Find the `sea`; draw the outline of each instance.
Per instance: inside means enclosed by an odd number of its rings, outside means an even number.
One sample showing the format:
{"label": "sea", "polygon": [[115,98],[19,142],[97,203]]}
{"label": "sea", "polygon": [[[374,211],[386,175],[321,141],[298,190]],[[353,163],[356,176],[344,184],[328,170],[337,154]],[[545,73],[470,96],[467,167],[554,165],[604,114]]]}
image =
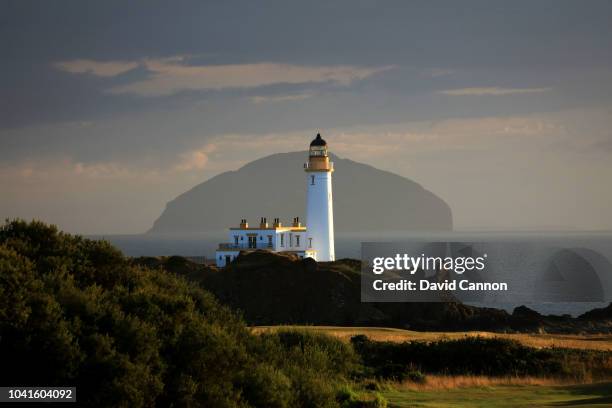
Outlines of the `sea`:
{"label": "sea", "polygon": [[[539,246],[562,248],[578,248],[596,252],[609,262],[610,268],[605,268],[600,273],[604,274],[606,279],[612,282],[612,231],[580,232],[573,231],[565,232],[512,232],[498,231],[476,232],[472,231],[432,232],[397,231],[383,231],[369,232],[337,232],[335,238],[336,259],[347,258],[361,259],[361,246],[363,242],[398,242],[419,240],[425,242],[487,242],[532,243]],[[176,255],[212,261],[218,244],[227,241],[228,237],[227,231],[213,231],[205,233],[174,234],[91,235],[90,238],[107,240],[131,257],[148,256],[167,256]],[[542,302],[525,304],[529,307],[545,315],[569,315],[576,316],[593,309],[607,306],[609,302],[583,302]],[[475,302],[469,303],[478,306],[502,308],[510,312],[519,304],[512,303],[482,304]]]}

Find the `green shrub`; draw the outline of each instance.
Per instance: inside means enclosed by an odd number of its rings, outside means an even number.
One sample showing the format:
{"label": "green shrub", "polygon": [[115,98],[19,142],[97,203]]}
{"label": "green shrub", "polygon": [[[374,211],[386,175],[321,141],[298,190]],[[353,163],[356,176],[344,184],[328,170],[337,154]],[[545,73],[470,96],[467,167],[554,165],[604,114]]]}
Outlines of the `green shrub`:
{"label": "green shrub", "polygon": [[280,407],[309,406],[316,407],[337,406],[336,391],[340,383],[345,382],[357,360],[351,346],[330,338],[299,333],[283,333],[273,336],[253,336],[238,315],[218,303],[210,293],[174,274],[135,265],[105,241],[94,241],[61,233],[55,227],[36,222],[12,221],[0,228],[0,358],[2,365],[0,383],[14,385],[73,385],[79,389],[79,402],[85,406],[211,406],[220,407],[253,406]]}
{"label": "green shrub", "polygon": [[420,382],[424,380],[423,372],[456,375],[521,376],[525,375],[540,376],[551,376],[580,379],[590,375],[599,378],[605,378],[612,375],[612,353],[605,351],[565,349],[537,349],[525,346],[514,340],[494,338],[471,337],[455,340],[441,340],[432,342],[410,341],[401,343],[387,342],[374,342],[363,336],[354,336],[351,341],[356,351],[360,355],[368,373],[377,377],[401,381],[407,379],[411,381]]}
{"label": "green shrub", "polygon": [[346,385],[341,386],[337,392],[336,399],[339,403],[343,404],[348,401],[352,401],[358,399],[358,395],[348,384],[344,384]]}
{"label": "green shrub", "polygon": [[411,370],[406,373],[405,374],[404,378],[412,382],[417,383],[425,383],[426,379],[425,375],[419,371],[413,370]]}
{"label": "green shrub", "polygon": [[355,392],[350,386],[346,385],[338,391],[336,398],[342,408],[387,408],[387,402],[385,398],[377,392],[373,393],[374,394],[366,393],[360,394]]}
{"label": "green shrub", "polygon": [[338,398],[342,398],[344,388],[347,381],[359,368],[358,358],[351,345],[327,335],[305,330],[286,329],[264,333],[254,339],[251,343],[251,354],[261,356],[265,361],[288,375],[291,381],[294,400],[292,406],[338,406]]}
{"label": "green shrub", "polygon": [[374,399],[369,402],[371,403],[367,406],[370,408],[387,408],[387,401],[381,394],[377,393],[374,394]]}
{"label": "green shrub", "polygon": [[291,379],[286,376],[282,371],[267,364],[260,364],[253,370],[245,371],[240,379],[239,384],[243,394],[244,399],[252,406],[261,407],[279,408],[292,406],[293,399]]}

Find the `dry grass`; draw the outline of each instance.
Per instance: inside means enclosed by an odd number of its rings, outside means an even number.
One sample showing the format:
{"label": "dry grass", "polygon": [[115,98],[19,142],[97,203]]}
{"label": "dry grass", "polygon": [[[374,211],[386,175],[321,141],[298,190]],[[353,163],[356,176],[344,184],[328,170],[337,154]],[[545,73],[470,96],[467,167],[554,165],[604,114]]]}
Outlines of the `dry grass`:
{"label": "dry grass", "polygon": [[433,341],[438,340],[449,340],[462,338],[466,336],[478,336],[490,338],[504,338],[516,340],[527,346],[538,348],[554,347],[608,351],[612,350],[612,335],[606,334],[586,334],[582,335],[546,334],[533,333],[528,334],[520,333],[497,333],[481,331],[457,332],[421,332],[391,328],[375,327],[351,327],[329,326],[258,326],[253,328],[254,333],[270,330],[277,330],[283,328],[301,328],[325,333],[347,341],[353,336],[362,334],[368,336],[371,340],[401,342],[411,340]]}
{"label": "dry grass", "polygon": [[426,391],[433,390],[446,390],[460,388],[506,386],[527,385],[551,386],[575,384],[577,381],[565,380],[551,378],[529,377],[516,377],[512,376],[502,377],[477,376],[469,375],[457,375],[453,376],[445,375],[427,375],[426,380],[422,383],[417,383],[409,381],[393,385],[394,388],[400,390]]}
{"label": "dry grass", "polygon": [[417,391],[406,388],[402,389],[390,389],[382,392],[383,396],[389,401],[389,406],[397,407],[446,408],[458,408],[462,407],[479,408],[549,407],[555,406],[572,407],[612,407],[612,383],[596,383],[584,385],[547,385],[539,383],[532,385],[527,384],[519,385],[491,385],[486,381],[482,385],[443,389],[425,389]]}

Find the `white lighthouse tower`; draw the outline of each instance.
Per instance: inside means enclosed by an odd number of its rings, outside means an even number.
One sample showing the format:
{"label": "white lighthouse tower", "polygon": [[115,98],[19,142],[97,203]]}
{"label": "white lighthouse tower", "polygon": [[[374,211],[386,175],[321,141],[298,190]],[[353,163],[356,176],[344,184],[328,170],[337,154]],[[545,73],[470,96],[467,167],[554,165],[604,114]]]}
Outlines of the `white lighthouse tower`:
{"label": "white lighthouse tower", "polygon": [[318,133],[310,145],[308,162],[304,166],[307,176],[307,198],[306,217],[308,236],[308,247],[316,251],[316,261],[335,261],[333,212],[332,181],[333,163],[329,161],[327,144]]}

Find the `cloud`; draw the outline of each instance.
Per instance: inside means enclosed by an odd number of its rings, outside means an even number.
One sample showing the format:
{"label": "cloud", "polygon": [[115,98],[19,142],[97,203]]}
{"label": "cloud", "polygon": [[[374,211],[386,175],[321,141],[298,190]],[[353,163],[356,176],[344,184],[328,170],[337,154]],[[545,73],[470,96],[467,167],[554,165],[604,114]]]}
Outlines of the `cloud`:
{"label": "cloud", "polygon": [[[332,147],[332,151],[344,157],[379,165],[389,158],[402,157],[408,153],[435,152],[444,152],[488,149],[500,144],[508,145],[545,144],[567,136],[566,129],[557,117],[533,116],[468,118],[384,124],[324,129],[322,134]],[[220,134],[210,138],[205,145],[179,155],[182,160],[175,168],[182,171],[198,169],[190,164],[199,157],[206,160],[205,168],[212,171],[222,171],[234,169],[256,158],[275,153],[305,150],[316,131],[311,129],[273,133],[257,134]]]}
{"label": "cloud", "polygon": [[422,71],[422,75],[433,78],[447,76],[451,75],[455,73],[455,71],[451,69],[437,68],[432,68]]}
{"label": "cloud", "polygon": [[174,171],[184,172],[198,170],[202,170],[206,168],[209,161],[209,155],[216,150],[216,145],[209,144],[200,149],[197,149],[180,154],[180,160],[178,164],[174,166]]}
{"label": "cloud", "polygon": [[513,88],[491,87],[474,87],[470,88],[463,88],[439,91],[438,93],[447,95],[458,96],[491,96],[508,95],[517,94],[540,93],[551,91],[553,88]]}
{"label": "cloud", "polygon": [[347,85],[356,80],[361,80],[376,74],[393,68],[393,66],[361,67],[347,65],[327,66],[305,66],[288,64],[266,63],[215,65],[187,65],[185,57],[178,56],[164,59],[146,59],[136,62],[111,61],[105,62],[86,60],[77,60],[55,63],[56,68],[72,73],[87,73],[99,76],[114,76],[141,65],[151,74],[147,78],[127,84],[110,88],[107,92],[115,94],[132,94],[142,96],[158,96],[169,95],[186,90],[216,90],[228,88],[250,88],[281,83],[292,84],[332,82],[342,85]]}
{"label": "cloud", "polygon": [[156,179],[159,174],[156,169],[145,169],[115,161],[105,161],[89,162],[77,161],[69,157],[64,157],[53,160],[46,159],[33,161],[34,160],[27,160],[17,163],[8,165],[0,166],[0,179],[14,178],[26,182],[42,182],[50,180],[62,180],[79,179],[93,181],[109,180],[134,179],[140,180],[147,179]]}
{"label": "cloud", "polygon": [[64,71],[75,74],[90,74],[103,77],[112,77],[136,68],[139,64],[135,62],[119,61],[107,61],[107,62],[83,59],[79,59],[75,60],[54,63],[55,68]]}
{"label": "cloud", "polygon": [[256,104],[263,103],[268,103],[283,102],[303,100],[315,96],[315,93],[300,93],[298,94],[281,95],[265,96],[255,96],[248,98],[251,102]]}
{"label": "cloud", "polygon": [[250,88],[281,83],[296,84],[312,82],[335,82],[342,85],[348,85],[353,81],[363,79],[391,68],[387,67],[363,68],[351,66],[322,66],[317,67],[267,63],[203,66],[190,66],[171,61],[152,60],[145,62],[145,66],[152,74],[149,78],[129,84],[112,88],[109,92],[117,94],[127,93],[143,96],[160,96],[173,94],[185,90],[216,90],[228,88]]}

